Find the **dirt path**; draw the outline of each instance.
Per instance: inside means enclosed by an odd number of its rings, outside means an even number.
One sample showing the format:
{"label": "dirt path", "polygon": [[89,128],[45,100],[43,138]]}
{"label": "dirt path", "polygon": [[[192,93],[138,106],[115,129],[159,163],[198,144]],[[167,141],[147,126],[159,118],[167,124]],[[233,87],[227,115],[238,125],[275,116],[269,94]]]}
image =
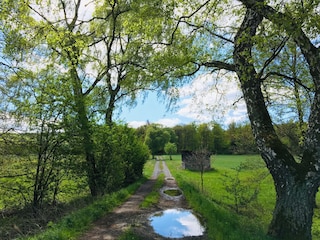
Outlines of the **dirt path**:
{"label": "dirt path", "polygon": [[[157,205],[146,209],[139,208],[139,206],[146,196],[152,191],[155,181],[162,172],[165,176],[165,182],[163,188],[175,188],[177,185],[168,168],[164,161],[155,161],[154,171],[151,178],[146,182],[122,205],[113,211],[92,224],[94,225],[83,235],[78,240],[111,240],[118,239],[126,230],[131,229],[144,239],[151,239],[155,240],[168,239],[155,234],[148,222],[149,214],[162,210],[172,208],[187,208],[187,203],[183,197],[172,199],[162,196]],[[204,237],[186,237],[185,239],[207,239]]]}

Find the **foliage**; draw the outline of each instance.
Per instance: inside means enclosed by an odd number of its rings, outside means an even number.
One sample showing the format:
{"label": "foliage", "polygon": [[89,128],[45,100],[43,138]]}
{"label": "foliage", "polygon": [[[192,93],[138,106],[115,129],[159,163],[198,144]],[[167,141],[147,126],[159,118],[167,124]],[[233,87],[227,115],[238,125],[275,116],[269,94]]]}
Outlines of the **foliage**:
{"label": "foliage", "polygon": [[153,156],[153,158],[156,154],[160,154],[164,152],[164,150],[165,144],[169,142],[170,140],[170,134],[167,130],[156,125],[150,125],[147,129],[145,137],[145,142],[146,144],[149,148]]}
{"label": "foliage", "polygon": [[177,147],[175,143],[173,143],[169,142],[165,144],[164,148],[164,152],[168,155],[170,155],[170,160],[172,159],[171,156],[171,155],[176,153],[177,151]]}
{"label": "foliage", "polygon": [[[225,155],[221,156],[217,155],[215,162],[215,171],[204,172],[204,192],[202,192],[199,184],[199,178],[198,173],[191,171],[183,170],[178,167],[181,160],[181,156],[173,156],[173,161],[168,161],[167,164],[171,172],[177,181],[185,196],[191,206],[201,217],[206,227],[207,234],[209,239],[232,239],[236,240],[247,239],[272,239],[265,235],[267,222],[264,215],[269,215],[268,210],[259,214],[259,216],[250,214],[246,212],[242,215],[238,215],[235,211],[231,210],[228,205],[233,203],[224,197],[228,194],[225,190],[225,179],[222,180],[223,175],[227,170],[230,174],[234,172],[233,168],[238,166],[247,159],[251,160],[253,166],[259,165],[263,161],[257,156],[237,156]],[[270,191],[270,184],[272,187],[272,182],[268,180],[267,193],[263,185],[263,190],[258,195],[265,194],[269,197],[267,200],[272,202],[274,192]],[[273,204],[267,204],[271,211]],[[265,206],[264,201],[260,204]],[[250,171],[249,175],[253,174]],[[256,209],[258,211],[262,209]],[[255,160],[257,157],[258,161]]]}
{"label": "foliage", "polygon": [[[4,96],[5,102],[1,106],[0,112],[10,111],[15,118],[21,118],[37,129],[39,122],[54,120],[64,125],[59,130],[68,133],[74,149],[85,155],[86,167],[81,160],[78,168],[85,169],[91,194],[95,196],[103,194],[102,180],[106,166],[100,163],[110,164],[106,168],[115,167],[122,168],[121,163],[118,167],[119,158],[106,161],[106,156],[95,156],[96,138],[93,127],[102,119],[108,125],[113,125],[113,111],[125,104],[134,105],[136,96],[145,90],[166,89],[174,84],[168,81],[173,77],[181,77],[195,68],[191,60],[194,52],[189,48],[193,37],[187,37],[175,28],[172,17],[175,5],[170,1],[163,1],[161,5],[156,1],[149,1],[147,5],[142,1],[129,1],[93,2],[85,3],[81,1],[32,1],[5,1],[0,8],[1,34],[1,66],[4,70],[0,77],[1,81],[0,94]],[[126,169],[126,181],[130,182],[142,173],[141,167],[135,168],[139,163]],[[173,31],[175,39],[180,43],[173,43]],[[133,160],[123,160],[130,165]]]}
{"label": "foliage", "polygon": [[[48,204],[55,204],[61,201],[65,201],[70,198],[72,194],[84,194],[80,189],[87,191],[84,182],[86,178],[86,163],[83,156],[83,151],[77,149],[77,143],[73,137],[68,138],[70,133],[55,131],[55,128],[43,128],[42,132],[30,134],[19,134],[7,133],[7,135],[2,135],[2,150],[1,161],[2,171],[0,171],[0,181],[2,185],[1,192],[4,194],[0,204],[1,208],[23,208],[32,203],[36,211]],[[135,181],[142,177],[143,169],[144,164],[149,157],[149,152],[146,146],[136,137],[135,130],[121,125],[115,126],[111,129],[107,126],[97,126],[95,130],[95,152],[100,176],[98,181],[103,187],[103,191],[107,192],[114,191]]]}
{"label": "foliage", "polygon": [[206,149],[213,152],[215,151],[211,151],[215,148],[216,141],[215,143],[215,138],[214,133],[211,128],[209,124],[204,124],[204,123],[197,126],[197,131],[199,142],[199,149]]}
{"label": "foliage", "polygon": [[146,145],[136,137],[135,130],[130,128],[126,126],[118,126],[120,127],[114,130],[119,138],[118,147],[118,152],[116,155],[120,157],[124,162],[126,167],[125,172],[125,184],[131,183],[141,178],[143,173],[143,168],[145,163],[149,158],[149,151]]}
{"label": "foliage", "polygon": [[[319,7],[319,1],[285,1],[239,0],[240,4],[231,1],[208,1],[198,8],[187,8],[183,18],[187,25],[191,28],[190,32],[198,36],[201,41],[194,43],[203,46],[210,46],[201,52],[198,59],[199,66],[207,67],[206,71],[226,70],[234,73],[239,81],[256,144],[274,180],[278,197],[272,221],[270,225],[269,234],[282,239],[290,239],[294,238],[311,239],[312,216],[314,211],[314,200],[320,184],[319,173],[316,169],[319,164],[319,141],[320,137],[319,124],[320,114],[319,87],[320,71],[318,67],[320,63],[318,41],[314,41],[319,34],[319,27],[314,17]],[[297,161],[275,130],[275,124],[279,119],[283,120],[289,118],[300,121],[299,131],[304,140],[302,159]],[[222,140],[215,151],[220,152],[225,147]],[[282,112],[275,111],[280,104]],[[308,122],[305,129],[304,121]]]}
{"label": "foliage", "polygon": [[[170,143],[176,144],[178,154],[182,151],[184,146],[194,151],[200,149],[197,147],[208,146],[207,150],[213,153],[218,151],[222,154],[256,154],[258,151],[252,132],[252,130],[249,124],[244,124],[232,123],[228,125],[227,129],[222,128],[220,124],[214,124],[216,130],[212,129],[211,124],[193,124],[181,126],[180,125],[169,128],[163,128],[167,131],[171,132],[171,137]],[[279,136],[290,150],[298,156],[301,150],[302,136],[298,127],[299,123],[289,121],[277,124],[276,130]],[[145,139],[148,126],[145,125],[137,129],[138,138]],[[174,136],[172,136],[173,132]]]}
{"label": "foliage", "polygon": [[228,139],[224,136],[225,134],[224,130],[222,128],[219,124],[214,124],[213,127],[212,133],[213,137],[214,145],[213,153],[218,154],[225,153],[227,150],[229,144]]}
{"label": "foliage", "polygon": [[173,128],[177,136],[178,140],[177,144],[178,152],[181,152],[183,150],[189,150],[189,151],[197,149],[199,145],[197,132],[195,124],[186,124],[188,125],[180,126],[176,126]]}
{"label": "foliage", "polygon": [[[70,161],[70,144],[80,146],[79,172],[85,170],[91,194],[96,196],[104,193],[106,182],[108,191],[112,190],[112,181],[130,182],[142,173],[142,160],[131,166],[132,159],[125,160],[116,153],[112,129],[102,131],[110,143],[104,143],[95,131],[96,126],[101,119],[111,128],[114,109],[124,103],[133,104],[137,95],[147,89],[160,89],[168,91],[184,81],[170,81],[182,78],[198,71],[202,73],[222,69],[235,73],[239,80],[257,146],[273,177],[279,198],[274,213],[274,220],[270,226],[270,235],[291,239],[299,234],[301,238],[310,239],[314,199],[320,183],[318,170],[319,158],[320,81],[318,36],[319,32],[319,1],[285,1],[241,0],[237,3],[231,0],[213,1],[158,1],[109,1],[85,4],[80,1],[43,1],[39,0],[21,1],[2,1],[0,12],[0,62],[1,72],[0,77],[1,113],[9,113],[22,122],[27,122],[30,131],[38,132],[40,138],[32,146],[38,146],[34,190],[34,203],[38,206],[48,196],[49,188],[57,192],[63,175],[67,174],[58,167]],[[236,152],[249,151],[253,144],[242,144],[241,139],[234,136],[230,142],[220,125],[212,124],[212,137],[207,138],[208,129],[190,124],[184,127],[186,131],[176,128],[178,150],[197,150],[205,146],[215,153],[230,153],[230,143]],[[153,155],[164,151],[164,146],[172,135],[166,130],[162,134],[150,131],[146,135],[145,139]],[[279,115],[281,121],[286,118],[294,119],[299,125],[295,135],[285,129],[275,129],[275,122],[279,122]],[[60,147],[68,140],[67,153],[62,155]],[[89,14],[82,14],[79,9],[92,10]],[[286,206],[292,198],[296,207]],[[293,154],[300,154],[302,158],[296,161]],[[111,167],[119,174],[112,177]],[[68,132],[69,125],[74,133]],[[19,188],[20,193],[26,189]],[[67,140],[66,136],[74,136]]]}
{"label": "foliage", "polygon": [[97,126],[94,132],[97,161],[101,181],[100,184],[104,187],[104,191],[108,192],[116,190],[123,186],[133,182],[142,177],[143,167],[146,161],[149,157],[149,152],[147,148],[137,137],[134,129],[129,128],[125,125],[115,125],[111,127],[107,125],[103,126]]}
{"label": "foliage", "polygon": [[287,146],[291,153],[295,155],[300,156],[302,152],[303,138],[303,136],[301,132],[299,127],[299,123],[297,123],[290,121],[290,122],[277,125],[276,130],[283,143]]}
{"label": "foliage", "polygon": [[257,153],[257,149],[250,125],[246,124],[247,125],[238,125],[235,123],[231,123],[228,127],[227,133],[230,143],[229,151],[233,154],[252,154]]}
{"label": "foliage", "polygon": [[[5,189],[7,194],[3,195],[1,206],[4,204],[6,208],[10,209],[16,207],[23,208],[32,203],[34,210],[48,204],[55,204],[59,198],[58,194],[64,194],[66,189],[60,189],[61,185],[73,178],[78,178],[71,171],[71,163],[74,157],[68,153],[63,134],[54,133],[48,129],[45,131],[32,134],[11,134],[1,136],[5,139],[9,137],[10,141],[2,141],[3,152],[0,157],[2,169],[0,175],[3,190]],[[14,152],[10,151],[14,148]]]}

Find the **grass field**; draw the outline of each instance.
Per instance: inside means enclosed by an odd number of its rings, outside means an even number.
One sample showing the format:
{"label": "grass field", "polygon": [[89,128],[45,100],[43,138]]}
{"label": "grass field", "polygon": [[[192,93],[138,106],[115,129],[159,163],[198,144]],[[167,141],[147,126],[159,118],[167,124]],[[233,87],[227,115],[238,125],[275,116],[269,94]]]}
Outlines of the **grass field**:
{"label": "grass field", "polygon": [[[256,155],[228,156],[213,156],[211,163],[212,170],[203,174],[203,190],[202,187],[201,173],[195,171],[183,170],[181,167],[181,155],[175,155],[171,161],[166,155],[164,158],[171,172],[176,179],[191,207],[202,216],[203,222],[207,229],[209,239],[220,240],[267,240],[271,238],[266,237],[268,225],[272,217],[272,213],[275,202],[275,193],[272,179],[260,157]],[[90,223],[118,205],[137,189],[141,182],[136,183],[113,194],[107,195],[96,201],[88,203],[85,207],[80,207],[71,214],[64,217],[59,221],[55,222],[48,222],[46,231],[31,238],[27,237],[22,239],[75,239],[81,232],[85,231]],[[315,211],[313,226],[313,239],[320,239],[320,211],[317,207]],[[144,172],[145,177],[149,178],[152,174],[155,161],[150,159],[145,165]],[[157,193],[155,190],[144,202],[142,207],[147,207],[157,201]],[[6,222],[0,222],[1,231],[5,231],[5,226],[17,224],[19,219],[11,219],[9,224],[5,218],[1,220]],[[139,239],[138,236],[134,236],[130,232],[121,239]],[[157,181],[160,186],[163,181],[163,176]],[[258,191],[252,191],[256,187]],[[317,203],[320,200],[318,194]]]}
{"label": "grass field", "polygon": [[[259,155],[223,156],[213,156],[211,166],[213,170],[203,173],[203,190],[202,192],[201,176],[200,172],[185,170],[181,169],[181,156],[177,155],[170,161],[169,157],[165,157],[168,166],[184,192],[191,206],[203,216],[206,222],[210,239],[220,240],[221,239],[235,240],[250,239],[271,239],[265,236],[271,219],[276,197],[273,181],[262,160]],[[315,213],[313,227],[313,239],[320,239],[320,213],[319,209],[315,209]],[[257,188],[256,193],[253,188]],[[243,203],[240,201],[248,201]],[[317,196],[318,201],[320,196]]]}

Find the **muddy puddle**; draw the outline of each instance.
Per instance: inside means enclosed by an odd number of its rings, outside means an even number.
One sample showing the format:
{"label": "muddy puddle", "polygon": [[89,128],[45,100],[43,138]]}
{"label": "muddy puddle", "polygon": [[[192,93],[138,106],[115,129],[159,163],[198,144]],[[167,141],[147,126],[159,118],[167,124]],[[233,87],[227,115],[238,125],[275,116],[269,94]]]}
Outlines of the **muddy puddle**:
{"label": "muddy puddle", "polygon": [[203,236],[205,229],[201,224],[199,220],[190,210],[183,209],[179,209],[173,208],[175,209],[169,209],[155,213],[149,217],[150,224],[153,228],[156,233],[164,237],[171,238],[181,238],[191,236]]}

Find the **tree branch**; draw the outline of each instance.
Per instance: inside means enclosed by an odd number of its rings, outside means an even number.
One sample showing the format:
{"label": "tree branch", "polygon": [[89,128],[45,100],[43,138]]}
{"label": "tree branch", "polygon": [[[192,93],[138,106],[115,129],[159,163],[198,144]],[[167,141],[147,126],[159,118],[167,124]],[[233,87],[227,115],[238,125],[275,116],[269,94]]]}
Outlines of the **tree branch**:
{"label": "tree branch", "polygon": [[255,0],[240,0],[246,7],[251,9],[263,16],[273,23],[285,30],[294,40],[301,50],[305,58],[308,63],[313,80],[318,91],[320,91],[320,68],[319,64],[315,64],[316,62],[320,63],[320,52],[319,48],[315,47],[310,40],[306,35],[299,24],[294,21],[290,15],[276,11],[275,9],[267,5],[264,1],[260,2]]}
{"label": "tree branch", "polygon": [[205,25],[196,25],[183,20],[184,21],[180,21],[196,29],[201,29],[201,28],[205,30],[210,34],[223,40],[230,43],[234,43],[234,41],[221,35],[222,34],[218,34],[210,30],[209,28],[205,27]]}
{"label": "tree branch", "polygon": [[296,77],[291,77],[287,75],[277,72],[271,71],[272,72],[268,72],[265,76],[261,78],[261,81],[263,81],[272,76],[276,76],[287,79],[291,81],[294,81],[295,82],[302,87],[308,91],[312,91],[314,90],[309,87],[303,84],[301,79],[295,78]]}
{"label": "tree branch", "polygon": [[168,45],[172,45],[172,44],[174,40],[174,36],[177,31],[179,27],[180,23],[185,22],[184,19],[186,19],[190,18],[200,11],[203,8],[212,0],[207,0],[207,1],[200,5],[195,11],[190,14],[186,16],[180,16],[174,29],[171,35],[169,42],[164,43],[166,42],[156,43],[158,44],[170,46]]}
{"label": "tree branch", "polygon": [[279,46],[275,49],[272,55],[265,61],[264,65],[258,74],[258,78],[262,78],[263,73],[265,70],[280,53],[283,48],[284,47],[286,42],[288,41],[289,37],[285,37],[281,42]]}
{"label": "tree branch", "polygon": [[236,68],[235,70],[235,65],[220,61],[212,61],[208,62],[200,63],[201,66],[217,68],[218,69],[224,69],[230,71],[235,72]]}

